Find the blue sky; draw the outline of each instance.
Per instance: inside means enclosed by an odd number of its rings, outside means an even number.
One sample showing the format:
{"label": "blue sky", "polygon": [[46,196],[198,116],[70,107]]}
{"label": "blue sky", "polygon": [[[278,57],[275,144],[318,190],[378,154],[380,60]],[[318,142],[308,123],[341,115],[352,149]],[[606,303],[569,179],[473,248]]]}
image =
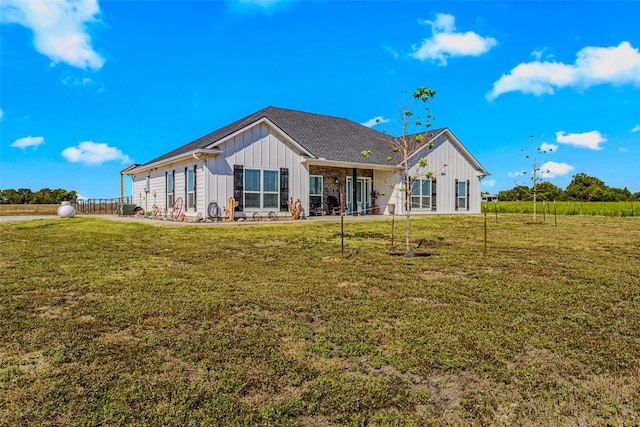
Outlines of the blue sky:
{"label": "blue sky", "polygon": [[118,197],[119,171],[134,162],[144,162],[269,105],[348,118],[361,124],[381,116],[376,128],[397,134],[397,101],[421,85],[438,91],[430,105],[435,127],[448,127],[492,175],[483,181],[483,189],[492,192],[512,188],[516,183],[531,185],[523,171],[532,171],[525,154],[535,155],[539,146],[552,150],[536,156],[549,181],[563,188],[581,171],[604,180],[607,185],[640,191],[640,2],[408,1],[189,1],[3,0],[1,5],[0,188],[66,188],[87,197]]}

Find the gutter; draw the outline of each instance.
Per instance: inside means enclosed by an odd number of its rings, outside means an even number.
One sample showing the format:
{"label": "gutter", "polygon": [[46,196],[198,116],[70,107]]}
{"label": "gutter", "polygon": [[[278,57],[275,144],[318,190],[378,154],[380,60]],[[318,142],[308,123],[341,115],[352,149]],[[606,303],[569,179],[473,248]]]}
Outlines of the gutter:
{"label": "gutter", "polygon": [[398,171],[402,169],[402,167],[395,165],[385,165],[365,163],[361,163],[341,161],[327,160],[323,158],[318,159],[302,158],[301,163],[310,165],[327,166],[331,166],[345,168],[351,168],[368,169],[390,171]]}
{"label": "gutter", "polygon": [[194,150],[164,159],[154,162],[138,166],[126,172],[126,174],[131,176],[163,166],[185,160],[191,157],[195,158],[199,160],[204,160],[203,157],[211,156],[215,156],[222,154],[222,150],[218,148],[204,149],[200,148],[195,150]]}

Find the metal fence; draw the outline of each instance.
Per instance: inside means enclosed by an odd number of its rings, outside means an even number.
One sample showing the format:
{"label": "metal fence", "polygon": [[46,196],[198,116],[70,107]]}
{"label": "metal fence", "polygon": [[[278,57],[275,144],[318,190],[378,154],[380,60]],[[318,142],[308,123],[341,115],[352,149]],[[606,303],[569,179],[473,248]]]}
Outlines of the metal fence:
{"label": "metal fence", "polygon": [[109,198],[83,199],[79,199],[72,203],[78,214],[114,214],[118,213],[118,207],[122,204],[131,204],[131,196],[121,198]]}

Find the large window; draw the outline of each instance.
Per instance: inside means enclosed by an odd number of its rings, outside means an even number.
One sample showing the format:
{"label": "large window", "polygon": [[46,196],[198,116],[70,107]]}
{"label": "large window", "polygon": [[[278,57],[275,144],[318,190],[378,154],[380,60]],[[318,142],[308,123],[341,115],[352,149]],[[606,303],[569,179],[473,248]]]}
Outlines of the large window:
{"label": "large window", "polygon": [[456,181],[456,210],[467,210],[467,190],[468,190],[466,181]]}
{"label": "large window", "polygon": [[187,209],[195,209],[195,168],[187,170]]}
{"label": "large window", "polygon": [[431,188],[432,182],[431,180],[415,179],[412,184],[411,195],[411,209],[431,209],[432,207],[431,198],[432,192]]}
{"label": "large window", "polygon": [[278,209],[279,205],[279,176],[278,171],[251,169],[244,169],[244,207],[248,209]]}
{"label": "large window", "polygon": [[323,176],[310,176],[310,203],[312,207],[321,208],[322,204],[323,190]]}

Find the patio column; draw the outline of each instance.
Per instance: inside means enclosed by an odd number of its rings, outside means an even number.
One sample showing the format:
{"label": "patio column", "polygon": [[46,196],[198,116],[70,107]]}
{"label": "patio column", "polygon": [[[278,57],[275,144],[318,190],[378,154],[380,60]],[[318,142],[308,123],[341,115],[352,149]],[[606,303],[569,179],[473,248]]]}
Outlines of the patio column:
{"label": "patio column", "polygon": [[358,183],[357,178],[357,169],[353,167],[352,174],[352,214],[356,214],[357,210],[357,187]]}

